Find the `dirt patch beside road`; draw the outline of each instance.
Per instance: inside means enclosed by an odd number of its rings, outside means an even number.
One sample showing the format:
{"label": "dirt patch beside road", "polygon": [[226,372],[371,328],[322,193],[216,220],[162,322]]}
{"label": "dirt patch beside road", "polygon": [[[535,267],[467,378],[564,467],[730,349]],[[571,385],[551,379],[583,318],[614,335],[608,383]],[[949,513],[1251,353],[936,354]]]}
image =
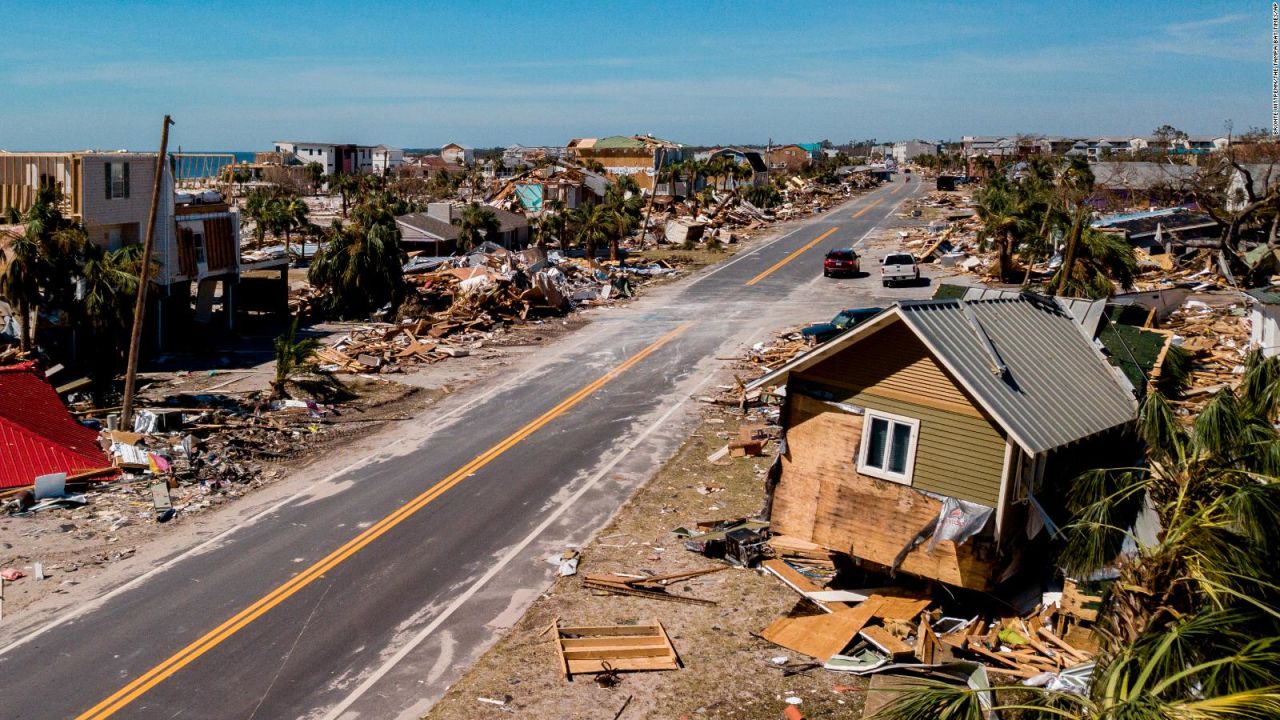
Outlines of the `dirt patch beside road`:
{"label": "dirt patch beside road", "polygon": [[[768,457],[707,459],[736,435],[744,416],[737,409],[707,404],[701,424],[679,451],[582,550],[578,575],[559,579],[432,709],[427,719],[533,717],[610,718],[631,698],[621,717],[780,718],[789,698],[798,698],[806,718],[854,717],[862,702],[864,681],[837,676],[819,669],[791,676],[775,659],[791,664],[808,660],[755,636],[757,632],[797,604],[799,596],[775,578],[753,570],[734,568],[674,584],[668,592],[716,601],[717,605],[701,606],[629,596],[598,594],[582,586],[583,575],[604,573],[665,574],[717,566],[722,563],[689,551],[671,530],[709,520],[750,516],[759,512]],[[605,690],[585,674],[567,682],[561,675],[550,627],[558,618],[565,625],[627,625],[651,622],[655,618],[663,623],[685,667],[675,671],[622,673],[620,685]],[[505,702],[498,706],[478,698]]]}

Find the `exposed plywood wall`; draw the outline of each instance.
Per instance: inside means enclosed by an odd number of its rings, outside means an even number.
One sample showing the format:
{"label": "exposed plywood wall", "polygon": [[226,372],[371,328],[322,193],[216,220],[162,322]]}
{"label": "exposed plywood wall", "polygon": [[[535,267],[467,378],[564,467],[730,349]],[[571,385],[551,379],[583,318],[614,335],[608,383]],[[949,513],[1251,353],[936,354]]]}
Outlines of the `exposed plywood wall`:
{"label": "exposed plywood wall", "polygon": [[[906,486],[858,474],[854,460],[862,433],[862,416],[844,412],[818,400],[793,393],[788,402],[787,452],[782,459],[782,475],[774,496],[772,519],[773,531],[794,536],[883,565],[891,565],[896,555],[924,526],[938,515],[940,502]],[[964,587],[986,588],[995,570],[991,562],[979,559],[974,550],[982,543],[975,538],[959,547],[944,541],[930,554],[924,544],[910,553],[900,567],[902,571]]]}

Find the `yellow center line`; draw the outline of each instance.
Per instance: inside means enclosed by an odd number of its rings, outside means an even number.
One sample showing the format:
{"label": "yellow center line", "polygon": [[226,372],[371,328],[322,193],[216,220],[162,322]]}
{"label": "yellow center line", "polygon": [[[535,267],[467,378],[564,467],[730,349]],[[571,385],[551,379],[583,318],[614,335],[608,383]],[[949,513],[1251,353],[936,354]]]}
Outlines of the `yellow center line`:
{"label": "yellow center line", "polygon": [[99,719],[109,717],[276,606],[287,599],[427,505],[448,490],[495,459],[670,342],[691,327],[692,323],[687,322],[680,325],[506,438],[320,560],[131,682],[77,717],[77,720]]}
{"label": "yellow center line", "polygon": [[839,227],[833,227],[805,245],[789,254],[778,262],[745,283],[745,286],[753,286],[791,261],[801,254],[810,249],[837,231]]}
{"label": "yellow center line", "polygon": [[884,197],[882,196],[851,215],[851,218],[855,219],[866,213],[883,201]]}

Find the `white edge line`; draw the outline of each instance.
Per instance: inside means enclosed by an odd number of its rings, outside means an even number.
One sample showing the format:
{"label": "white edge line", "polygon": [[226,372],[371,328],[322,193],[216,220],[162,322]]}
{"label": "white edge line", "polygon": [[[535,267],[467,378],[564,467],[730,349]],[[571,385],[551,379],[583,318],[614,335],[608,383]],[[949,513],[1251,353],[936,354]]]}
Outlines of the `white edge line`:
{"label": "white edge line", "polygon": [[620,462],[628,456],[657,429],[664,426],[667,420],[678,410],[685,406],[690,398],[719,372],[718,368],[708,374],[691,389],[685,399],[673,406],[644,430],[640,434],[581,487],[565,500],[532,531],[460,595],[440,614],[366,679],[350,694],[323,716],[321,720],[335,720],[432,634],[455,612],[496,576],[587,492],[591,489]]}
{"label": "white edge line", "polygon": [[[376,459],[367,457],[355,461],[321,478],[310,485],[205,540],[102,595],[89,600],[79,606],[0,649],[0,657],[53,629],[97,609],[112,599],[194,555],[198,554],[236,532],[254,524],[265,517],[277,512],[286,505],[313,493],[316,485],[330,481],[364,465],[374,463]],[[538,365],[518,374],[507,381],[465,402],[456,408],[437,417],[425,427],[429,430],[428,437],[446,425],[457,416],[497,395],[531,375],[545,369]],[[407,437],[401,437],[382,447],[380,453],[415,439]]]}
{"label": "white edge line", "polygon": [[884,216],[867,230],[852,246],[855,247],[861,245],[872,232],[879,229],[880,225],[886,221],[901,205],[904,202],[915,194],[914,190],[906,196],[905,196],[892,206]]}
{"label": "white edge line", "polygon": [[[20,647],[53,629],[97,609],[112,599],[146,581],[156,574],[169,569],[192,556],[198,554],[236,532],[255,523],[292,502],[313,492],[315,484],[327,482],[368,462],[368,458],[355,461],[323,477],[307,488],[287,497],[243,521],[236,524],[103,594],[88,601],[0,649],[0,657]],[[427,427],[438,429],[458,415],[500,393],[542,368],[531,368],[436,419]],[[710,276],[817,223],[804,224],[766,244],[721,264],[709,272],[691,280],[686,287],[690,287]],[[410,438],[399,438],[383,448],[394,448],[410,440]]]}
{"label": "white edge line", "polygon": [[[70,611],[5,646],[0,648],[1,657],[59,626],[76,619],[100,607],[110,600],[137,586],[159,573],[169,569],[190,557],[201,552],[236,532],[255,523],[301,497],[312,494],[315,484],[327,482],[369,462],[368,458],[355,461],[325,476],[309,487],[285,498],[243,521],[236,524],[103,594],[89,600]],[[458,415],[494,396],[542,368],[532,368],[527,371],[439,417],[429,425],[433,430],[441,427]],[[801,226],[745,254],[741,255],[690,281],[688,287],[814,224],[810,223]],[[383,448],[393,448],[411,440],[401,437]]]}

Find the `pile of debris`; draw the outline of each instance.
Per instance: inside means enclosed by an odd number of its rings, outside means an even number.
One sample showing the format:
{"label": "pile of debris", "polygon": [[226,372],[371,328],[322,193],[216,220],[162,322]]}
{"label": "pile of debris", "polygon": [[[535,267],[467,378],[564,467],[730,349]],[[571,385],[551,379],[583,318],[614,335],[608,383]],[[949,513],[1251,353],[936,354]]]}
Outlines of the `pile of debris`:
{"label": "pile of debris", "polygon": [[1073,580],[1066,581],[1061,592],[1044,593],[1039,604],[1025,613],[980,613],[953,617],[923,591],[894,586],[865,589],[832,589],[834,570],[820,548],[796,539],[776,536],[768,541],[776,556],[760,565],[804,598],[796,610],[778,618],[760,633],[764,639],[815,659],[829,670],[859,674],[873,673],[904,662],[932,665],[958,661],[976,662],[988,672],[1028,679],[1089,663],[1098,647],[1091,630],[1101,598],[1084,594]]}
{"label": "pile of debris", "polygon": [[768,372],[786,364],[798,355],[812,348],[811,344],[806,341],[798,328],[788,328],[778,333],[771,343],[759,342],[747,350],[745,361],[752,367],[758,371]]}
{"label": "pile of debris", "polygon": [[1223,389],[1233,388],[1239,384],[1245,370],[1244,365],[1250,344],[1250,321],[1243,296],[1230,293],[1215,295],[1205,294],[1189,298],[1178,308],[1172,311],[1162,329],[1173,333],[1172,343],[1190,355],[1191,364],[1187,376],[1187,388],[1177,402],[1189,416],[1196,415],[1215,393]]}
{"label": "pile of debris", "polygon": [[704,208],[690,199],[680,200],[670,195],[653,198],[654,210],[645,229],[646,236],[655,241],[681,245],[713,240],[726,243],[735,243],[746,238],[748,232],[765,228],[776,222],[798,219],[821,212],[853,196],[855,190],[864,190],[876,186],[874,182],[852,179],[837,185],[824,184],[814,179],[791,177],[780,188],[781,201],[773,208],[761,208],[751,203],[737,191],[711,190],[712,203]]}
{"label": "pile of debris", "polygon": [[907,202],[906,217],[921,218],[927,214],[931,219],[926,225],[898,231],[898,237],[902,248],[913,253],[920,263],[932,263],[970,273],[986,273],[992,265],[989,251],[982,249],[978,240],[978,234],[982,226],[967,194],[952,192],[933,192],[922,198]]}
{"label": "pile of debris", "polygon": [[[239,401],[220,396],[203,398],[203,404],[190,397],[174,399],[190,406],[155,406],[138,409],[131,430],[102,429],[99,440],[113,466],[90,477],[66,477],[63,482],[84,489],[88,494],[64,496],[76,501],[53,503],[47,507],[80,507],[92,501],[96,514],[120,515],[124,506],[150,505],[157,520],[166,521],[182,510],[194,510],[223,502],[284,473],[283,468],[271,466],[300,456],[313,449],[318,440],[339,435],[363,425],[386,421],[386,417],[368,415],[346,417],[342,408],[311,401],[286,400],[268,403],[264,400]],[[45,509],[38,501],[39,492],[11,493],[9,511],[24,513]],[[101,423],[109,424],[106,411],[94,411]]]}
{"label": "pile of debris", "polygon": [[413,289],[410,297],[399,309],[399,323],[367,323],[315,353],[323,371],[358,374],[403,372],[406,367],[470,355],[506,328],[529,321],[560,316],[584,307],[609,304],[634,295],[636,288],[651,279],[675,275],[680,270],[664,260],[638,264],[600,262],[593,268],[584,261],[534,247],[515,253],[489,242],[465,256],[444,258],[417,256],[403,268]]}
{"label": "pile of debris", "polygon": [[483,334],[463,332],[455,335],[451,343],[439,339],[457,327],[444,323],[428,327],[425,321],[419,321],[411,327],[386,324],[369,324],[355,328],[331,345],[316,349],[314,356],[322,371],[335,373],[366,374],[403,372],[405,365],[432,364],[450,357],[462,357],[471,353],[462,343],[477,347],[484,342]]}

